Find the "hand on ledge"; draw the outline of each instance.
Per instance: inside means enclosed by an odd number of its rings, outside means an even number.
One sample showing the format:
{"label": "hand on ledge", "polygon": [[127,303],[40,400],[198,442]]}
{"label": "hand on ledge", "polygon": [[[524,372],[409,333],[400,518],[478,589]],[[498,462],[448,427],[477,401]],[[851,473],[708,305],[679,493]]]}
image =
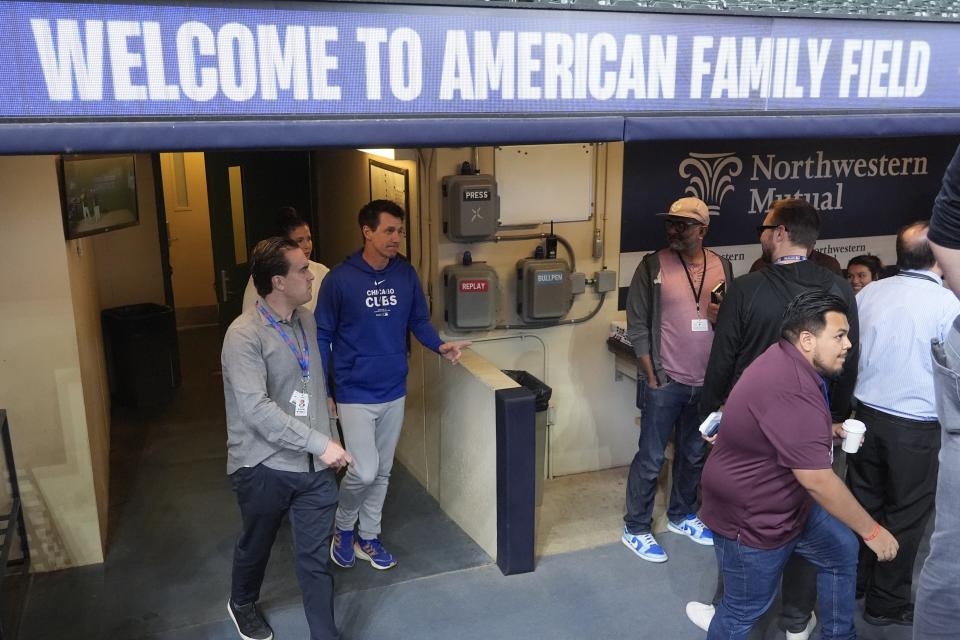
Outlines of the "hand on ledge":
{"label": "hand on ledge", "polygon": [[452,341],[441,344],[439,348],[439,353],[445,358],[453,364],[458,364],[461,357],[461,350],[469,347],[472,343],[469,341]]}

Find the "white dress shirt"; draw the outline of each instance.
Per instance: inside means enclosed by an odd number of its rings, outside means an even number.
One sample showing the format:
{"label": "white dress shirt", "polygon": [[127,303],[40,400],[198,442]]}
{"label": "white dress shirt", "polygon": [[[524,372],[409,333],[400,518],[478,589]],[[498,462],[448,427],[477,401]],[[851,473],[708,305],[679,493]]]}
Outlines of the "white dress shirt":
{"label": "white dress shirt", "polygon": [[932,272],[923,270],[904,270],[901,274],[871,283],[862,289],[856,297],[859,316],[861,350],[855,396],[863,404],[886,413],[913,420],[937,420],[931,357],[931,339],[943,340],[953,321],[960,313],[960,302],[955,295],[943,286],[941,277]]}

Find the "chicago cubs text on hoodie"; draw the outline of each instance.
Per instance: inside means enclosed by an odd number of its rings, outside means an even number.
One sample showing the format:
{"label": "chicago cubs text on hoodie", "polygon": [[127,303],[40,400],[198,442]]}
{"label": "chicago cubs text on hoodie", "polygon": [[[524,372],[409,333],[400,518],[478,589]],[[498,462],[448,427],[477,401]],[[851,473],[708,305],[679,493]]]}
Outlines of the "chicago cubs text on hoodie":
{"label": "chicago cubs text on hoodie", "polygon": [[337,402],[352,404],[375,404],[388,402],[404,396],[407,371],[406,334],[408,327],[424,346],[436,352],[443,342],[430,323],[428,308],[417,274],[410,264],[402,257],[391,258],[384,269],[377,271],[362,258],[362,251],[358,251],[332,270],[325,278],[320,288],[315,314],[318,331],[318,342],[325,371],[329,372],[329,356],[333,356],[332,384]]}

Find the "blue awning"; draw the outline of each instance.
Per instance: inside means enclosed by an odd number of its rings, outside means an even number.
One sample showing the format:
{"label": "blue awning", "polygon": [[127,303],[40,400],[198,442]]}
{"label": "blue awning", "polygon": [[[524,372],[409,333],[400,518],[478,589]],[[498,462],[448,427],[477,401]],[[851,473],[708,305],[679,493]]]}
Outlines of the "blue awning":
{"label": "blue awning", "polygon": [[623,139],[624,118],[620,116],[559,117],[358,119],[354,120],[236,120],[223,121],[109,122],[0,123],[0,153],[17,154],[44,153],[88,153],[92,152],[344,147],[431,147],[484,146],[504,144],[537,144],[594,141],[618,141]]}
{"label": "blue awning", "polygon": [[712,139],[833,138],[894,137],[960,135],[960,113],[899,113],[895,114],[804,115],[717,115],[695,114],[680,116],[630,116],[625,119],[624,141]]}
{"label": "blue awning", "polygon": [[689,140],[694,139],[844,138],[960,135],[960,113],[925,114],[791,115],[724,115],[614,116],[422,118],[390,119],[177,121],[0,123],[0,153],[13,154],[250,149],[349,147],[443,147],[607,141]]}

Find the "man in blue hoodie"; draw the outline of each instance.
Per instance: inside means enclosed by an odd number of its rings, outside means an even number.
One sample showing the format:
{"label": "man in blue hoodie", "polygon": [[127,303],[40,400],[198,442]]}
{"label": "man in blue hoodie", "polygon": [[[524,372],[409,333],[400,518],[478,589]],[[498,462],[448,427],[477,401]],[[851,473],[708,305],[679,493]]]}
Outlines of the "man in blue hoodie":
{"label": "man in blue hoodie", "polygon": [[344,440],[354,459],[340,486],[340,499],[336,517],[336,531],[329,550],[332,560],[341,567],[352,567],[358,555],[380,571],[396,566],[396,559],[383,546],[380,540],[382,510],[396,447],[403,422],[408,367],[406,335],[409,329],[423,345],[456,364],[469,341],[443,342],[430,323],[428,307],[415,269],[398,254],[404,234],[404,210],[389,200],[374,200],[359,210],[358,221],[364,241],[364,247],[332,270],[322,284],[315,313],[318,330],[318,342],[325,370],[329,372],[329,357],[333,357],[332,377],[336,406],[331,402],[331,413],[339,413]]}

